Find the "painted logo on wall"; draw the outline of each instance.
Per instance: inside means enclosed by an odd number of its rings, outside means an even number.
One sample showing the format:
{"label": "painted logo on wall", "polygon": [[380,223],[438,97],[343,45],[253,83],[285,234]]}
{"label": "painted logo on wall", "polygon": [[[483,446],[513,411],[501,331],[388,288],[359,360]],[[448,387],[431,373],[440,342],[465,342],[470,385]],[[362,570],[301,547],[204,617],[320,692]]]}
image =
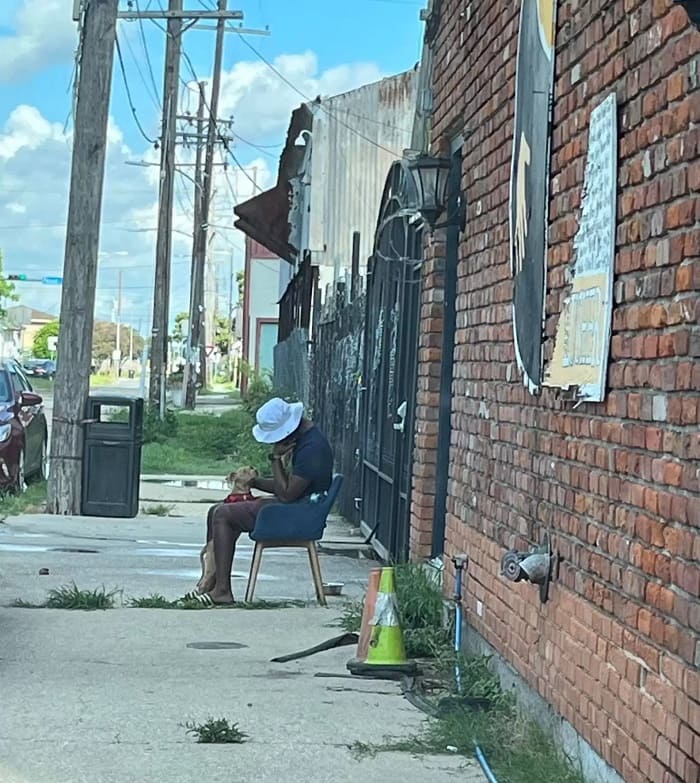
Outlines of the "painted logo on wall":
{"label": "painted logo on wall", "polygon": [[516,357],[525,384],[532,394],[540,390],[542,374],[542,345],[546,283],[550,135],[551,113],[554,78],[556,0],[522,0],[517,59],[515,113],[510,198],[510,249],[512,274],[514,278],[513,317]]}

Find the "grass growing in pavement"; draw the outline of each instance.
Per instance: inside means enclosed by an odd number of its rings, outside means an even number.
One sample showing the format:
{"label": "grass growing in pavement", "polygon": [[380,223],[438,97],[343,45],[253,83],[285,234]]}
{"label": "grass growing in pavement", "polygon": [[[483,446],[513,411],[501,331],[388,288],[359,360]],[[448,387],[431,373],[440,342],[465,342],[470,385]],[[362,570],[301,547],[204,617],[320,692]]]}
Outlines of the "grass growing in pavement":
{"label": "grass growing in pavement", "polygon": [[233,468],[245,465],[251,465],[264,473],[269,472],[269,463],[267,459],[268,448],[256,443],[252,437],[253,417],[247,410],[242,408],[225,412],[219,416],[211,414],[183,413],[172,414],[163,425],[146,432],[146,443],[143,449],[142,468],[143,473],[157,473],[215,475],[224,475]]}
{"label": "grass growing in pavement", "polygon": [[435,754],[454,753],[473,757],[476,744],[480,746],[498,780],[504,783],[539,783],[543,781],[556,781],[560,783],[584,783],[583,775],[557,746],[552,736],[519,711],[512,695],[503,691],[497,677],[490,668],[488,658],[460,656],[462,696],[481,705],[478,709],[455,701],[451,709],[440,709],[441,703],[437,698],[431,700],[438,717],[429,719],[423,732],[406,739],[396,740],[388,737],[382,744],[355,743],[351,748],[358,757],[375,755],[382,752],[401,751],[416,754]]}
{"label": "grass growing in pavement", "polygon": [[199,724],[190,721],[184,725],[188,733],[197,737],[197,742],[205,744],[241,744],[248,738],[247,734],[243,732],[238,728],[238,724],[230,722],[224,718],[217,719],[209,718],[206,722]]}
{"label": "grass growing in pavement", "polygon": [[[544,780],[562,783],[585,783],[582,775],[558,748],[552,736],[519,710],[512,695],[503,691],[487,657],[475,657],[455,653],[451,645],[452,629],[446,619],[441,585],[434,570],[414,564],[396,566],[397,595],[407,655],[412,658],[432,658],[433,679],[428,680],[431,692],[417,695],[425,708],[431,715],[423,732],[407,739],[388,738],[381,744],[356,743],[351,748],[359,757],[389,751],[434,754],[454,752],[473,757],[475,744],[479,744],[500,783],[539,783]],[[360,631],[363,602],[354,602],[346,605],[339,624],[347,631]],[[455,663],[459,663],[461,688],[458,699],[453,698],[457,692]]]}
{"label": "grass growing in pavement", "polygon": [[10,516],[13,516],[28,512],[44,513],[47,500],[47,486],[45,481],[37,481],[29,484],[26,491],[18,495],[8,493],[0,497],[0,520]]}
{"label": "grass growing in pavement", "polygon": [[105,610],[115,607],[115,597],[120,594],[119,590],[106,591],[104,587],[93,590],[80,590],[74,582],[70,585],[64,586],[49,591],[46,603],[46,608],[77,610]]}
{"label": "grass growing in pavement", "polygon": [[75,583],[52,589],[48,592],[46,601],[38,604],[27,602],[21,599],[16,600],[12,605],[17,608],[42,608],[89,611],[94,610],[104,610],[114,608],[116,602],[116,598],[123,591],[116,589],[107,592],[104,587],[93,590],[80,590]]}
{"label": "grass growing in pavement", "polygon": [[[128,606],[133,608],[162,609],[199,610],[213,608],[204,605],[193,599],[184,599],[170,600],[156,593],[149,596],[132,598],[128,601]],[[250,602],[238,602],[228,605],[221,605],[215,608],[254,610],[267,610],[289,608],[299,608],[308,606],[308,603],[300,600],[266,600],[262,599]]]}

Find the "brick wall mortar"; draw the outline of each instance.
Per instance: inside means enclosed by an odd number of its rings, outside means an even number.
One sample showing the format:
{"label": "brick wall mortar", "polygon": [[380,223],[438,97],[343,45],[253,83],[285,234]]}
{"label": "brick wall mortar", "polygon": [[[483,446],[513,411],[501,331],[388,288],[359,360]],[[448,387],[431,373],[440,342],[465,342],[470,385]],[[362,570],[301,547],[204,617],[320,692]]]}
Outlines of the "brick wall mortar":
{"label": "brick wall mortar", "polygon": [[[681,7],[668,0],[560,1],[559,5],[551,158],[545,360],[551,357],[558,319],[566,296],[580,209],[591,110],[613,89],[619,104],[618,222],[611,350],[606,401],[577,407],[550,389],[534,399],[521,384],[515,361],[511,317],[512,288],[508,244],[508,207],[519,8],[502,0],[489,4],[465,3],[445,0],[435,50],[433,131],[436,150],[458,129],[464,132],[463,162],[469,225],[460,247],[446,550],[470,552],[469,606],[475,627],[627,781],[697,781],[700,752],[700,697],[697,664],[700,659],[700,326],[700,36]],[[503,549],[538,541],[544,529],[550,529],[564,558],[551,603],[541,608],[532,587],[507,583],[498,574]],[[413,490],[417,542],[428,535],[432,495]],[[432,327],[422,335],[429,340],[420,373],[425,385],[434,375],[437,344]],[[434,445],[416,448],[414,474],[435,469],[436,453]],[[439,282],[426,271],[423,290]],[[475,614],[477,599],[486,608],[483,619]],[[432,404],[427,399],[422,414],[428,422]]]}

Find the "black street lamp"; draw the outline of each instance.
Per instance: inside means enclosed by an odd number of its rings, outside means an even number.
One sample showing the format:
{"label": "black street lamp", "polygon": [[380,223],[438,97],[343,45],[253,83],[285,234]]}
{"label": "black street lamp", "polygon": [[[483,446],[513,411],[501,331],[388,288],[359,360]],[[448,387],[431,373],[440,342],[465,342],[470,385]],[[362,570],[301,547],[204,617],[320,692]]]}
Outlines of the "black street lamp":
{"label": "black street lamp", "polygon": [[[441,158],[428,155],[406,160],[406,167],[410,175],[416,192],[417,208],[431,232],[438,228],[457,226],[463,232],[466,224],[466,204],[463,193],[454,194],[450,192],[453,162],[450,158]],[[437,223],[438,219],[448,208],[450,200],[456,196],[455,203],[443,222]]]}
{"label": "black street lamp", "polygon": [[447,207],[450,175],[452,161],[448,158],[441,158],[426,155],[407,161],[407,167],[413,180],[417,194],[417,208],[432,232],[437,226],[437,220]]}

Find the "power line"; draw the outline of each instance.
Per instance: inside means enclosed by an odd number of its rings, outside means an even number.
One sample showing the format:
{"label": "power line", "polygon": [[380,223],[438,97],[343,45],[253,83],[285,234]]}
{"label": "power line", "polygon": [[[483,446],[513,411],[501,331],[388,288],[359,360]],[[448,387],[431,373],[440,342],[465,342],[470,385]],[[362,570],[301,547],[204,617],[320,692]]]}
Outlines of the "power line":
{"label": "power line", "polygon": [[251,146],[261,150],[272,149],[278,149],[286,145],[281,143],[266,145],[262,145],[251,142],[241,136],[237,132],[231,131],[232,135],[233,135],[241,141]]}
{"label": "power line", "polygon": [[149,137],[143,128],[139,120],[128,83],[124,62],[118,36],[115,35],[116,47],[121,74],[130,108],[134,119],[141,134],[150,144],[156,145],[156,140]]}
{"label": "power line", "polygon": [[144,86],[156,109],[160,110],[160,105],[157,93],[154,93],[152,87],[148,84],[132,46],[128,35],[126,35],[125,39],[127,47],[130,53],[139,76]]}
{"label": "power line", "polygon": [[232,135],[241,142],[253,148],[258,150],[263,154],[272,159],[277,161],[278,156],[273,154],[268,151],[270,149],[278,149],[284,146],[283,144],[269,145],[259,145],[244,138],[234,131],[230,131]]}
{"label": "power line", "polygon": [[[0,231],[5,230],[22,230],[47,229],[65,228],[67,226],[65,222],[57,224],[35,224],[13,225],[0,225]],[[101,225],[119,225],[125,223],[123,218],[119,220],[102,220]]]}
{"label": "power line", "polygon": [[[158,103],[158,107],[161,108],[161,102],[159,96],[158,88],[149,54],[144,31],[143,20],[139,15],[138,22],[141,40],[146,59],[147,65],[155,95]],[[139,0],[136,0],[136,9],[140,15]]]}

